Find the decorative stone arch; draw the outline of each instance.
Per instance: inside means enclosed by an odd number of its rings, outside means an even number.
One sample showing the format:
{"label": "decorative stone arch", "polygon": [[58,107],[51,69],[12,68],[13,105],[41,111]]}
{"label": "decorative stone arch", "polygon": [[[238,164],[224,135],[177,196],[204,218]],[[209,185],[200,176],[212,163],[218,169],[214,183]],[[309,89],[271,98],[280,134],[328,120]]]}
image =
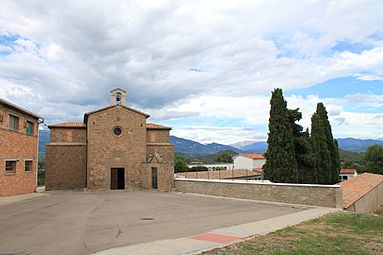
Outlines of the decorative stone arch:
{"label": "decorative stone arch", "polygon": [[154,154],[155,155],[150,155],[148,159],[148,163],[152,164],[156,164],[154,163],[160,164],[164,162],[164,161],[161,154],[159,154],[156,150]]}

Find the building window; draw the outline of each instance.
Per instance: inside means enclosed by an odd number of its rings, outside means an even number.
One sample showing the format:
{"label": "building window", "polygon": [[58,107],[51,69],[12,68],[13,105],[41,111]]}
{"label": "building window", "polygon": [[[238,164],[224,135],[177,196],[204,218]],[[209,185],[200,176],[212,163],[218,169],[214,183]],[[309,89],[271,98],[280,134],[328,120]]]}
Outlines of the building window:
{"label": "building window", "polygon": [[19,117],[13,115],[9,115],[9,129],[17,131],[19,128]]}
{"label": "building window", "polygon": [[30,121],[27,121],[26,129],[26,133],[30,135],[33,135],[34,125],[34,123]]}
{"label": "building window", "polygon": [[31,172],[32,170],[33,161],[29,160],[27,161],[25,161],[25,172]]}
{"label": "building window", "polygon": [[6,164],[5,169],[7,173],[15,173],[16,171],[16,161],[6,161]]}
{"label": "building window", "polygon": [[113,130],[114,135],[117,136],[121,136],[122,134],[122,129],[119,127],[115,127]]}

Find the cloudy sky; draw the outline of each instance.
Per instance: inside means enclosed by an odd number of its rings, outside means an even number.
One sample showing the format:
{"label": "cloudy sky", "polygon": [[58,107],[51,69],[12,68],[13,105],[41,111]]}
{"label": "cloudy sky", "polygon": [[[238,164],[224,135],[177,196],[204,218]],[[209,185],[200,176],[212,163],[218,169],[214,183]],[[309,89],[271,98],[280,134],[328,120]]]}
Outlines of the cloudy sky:
{"label": "cloudy sky", "polygon": [[172,126],[172,134],[205,143],[214,142],[229,144],[242,141],[266,140],[270,93],[276,87],[282,88],[290,108],[301,108],[304,118],[300,124],[310,127],[310,118],[318,102],[324,102],[328,110],[335,137],[376,138],[383,139],[383,1],[317,1],[313,0],[303,1],[222,1],[54,1],[2,1],[0,3],[0,97],[29,109],[45,117],[45,122],[49,124],[70,121],[81,121],[85,112],[107,105],[110,88],[121,87],[127,91],[128,105],[151,114],[149,121]]}

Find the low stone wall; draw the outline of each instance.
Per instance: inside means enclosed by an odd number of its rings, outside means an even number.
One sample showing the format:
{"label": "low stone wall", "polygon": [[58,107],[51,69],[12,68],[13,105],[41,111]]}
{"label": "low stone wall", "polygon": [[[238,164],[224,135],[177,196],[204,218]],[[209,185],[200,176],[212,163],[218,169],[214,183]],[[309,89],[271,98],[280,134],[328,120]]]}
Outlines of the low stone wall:
{"label": "low stone wall", "polygon": [[349,207],[345,210],[361,213],[369,213],[373,212],[379,208],[383,203],[383,182],[382,182],[362,197],[356,201]]}
{"label": "low stone wall", "polygon": [[275,202],[327,207],[342,208],[342,197],[341,190],[339,185],[318,185],[296,184],[263,183],[240,181],[198,180],[194,179],[181,179],[177,178],[174,183],[176,191],[187,193],[194,193],[217,196],[247,199]]}

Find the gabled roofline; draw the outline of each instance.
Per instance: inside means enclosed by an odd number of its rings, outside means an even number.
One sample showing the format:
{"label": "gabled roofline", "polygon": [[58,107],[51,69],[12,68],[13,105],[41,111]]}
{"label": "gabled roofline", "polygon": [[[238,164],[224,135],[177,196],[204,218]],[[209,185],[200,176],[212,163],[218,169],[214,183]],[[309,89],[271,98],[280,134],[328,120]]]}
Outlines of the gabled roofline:
{"label": "gabled roofline", "polygon": [[117,91],[115,90],[120,90],[126,93],[127,92],[123,89],[119,88],[116,88],[112,90],[109,92]]}
{"label": "gabled roofline", "polygon": [[86,125],[89,116],[95,113],[115,107],[121,107],[134,112],[141,115],[145,116],[146,118],[150,117],[150,115],[140,111],[133,108],[128,107],[124,105],[110,105],[105,107],[89,112],[88,112],[84,114],[84,122]]}
{"label": "gabled roofline", "polygon": [[44,120],[44,118],[23,108],[16,105],[10,102],[0,98],[0,104],[3,104],[9,107],[19,111],[23,113],[31,116],[35,118],[36,119],[41,120],[42,123]]}

